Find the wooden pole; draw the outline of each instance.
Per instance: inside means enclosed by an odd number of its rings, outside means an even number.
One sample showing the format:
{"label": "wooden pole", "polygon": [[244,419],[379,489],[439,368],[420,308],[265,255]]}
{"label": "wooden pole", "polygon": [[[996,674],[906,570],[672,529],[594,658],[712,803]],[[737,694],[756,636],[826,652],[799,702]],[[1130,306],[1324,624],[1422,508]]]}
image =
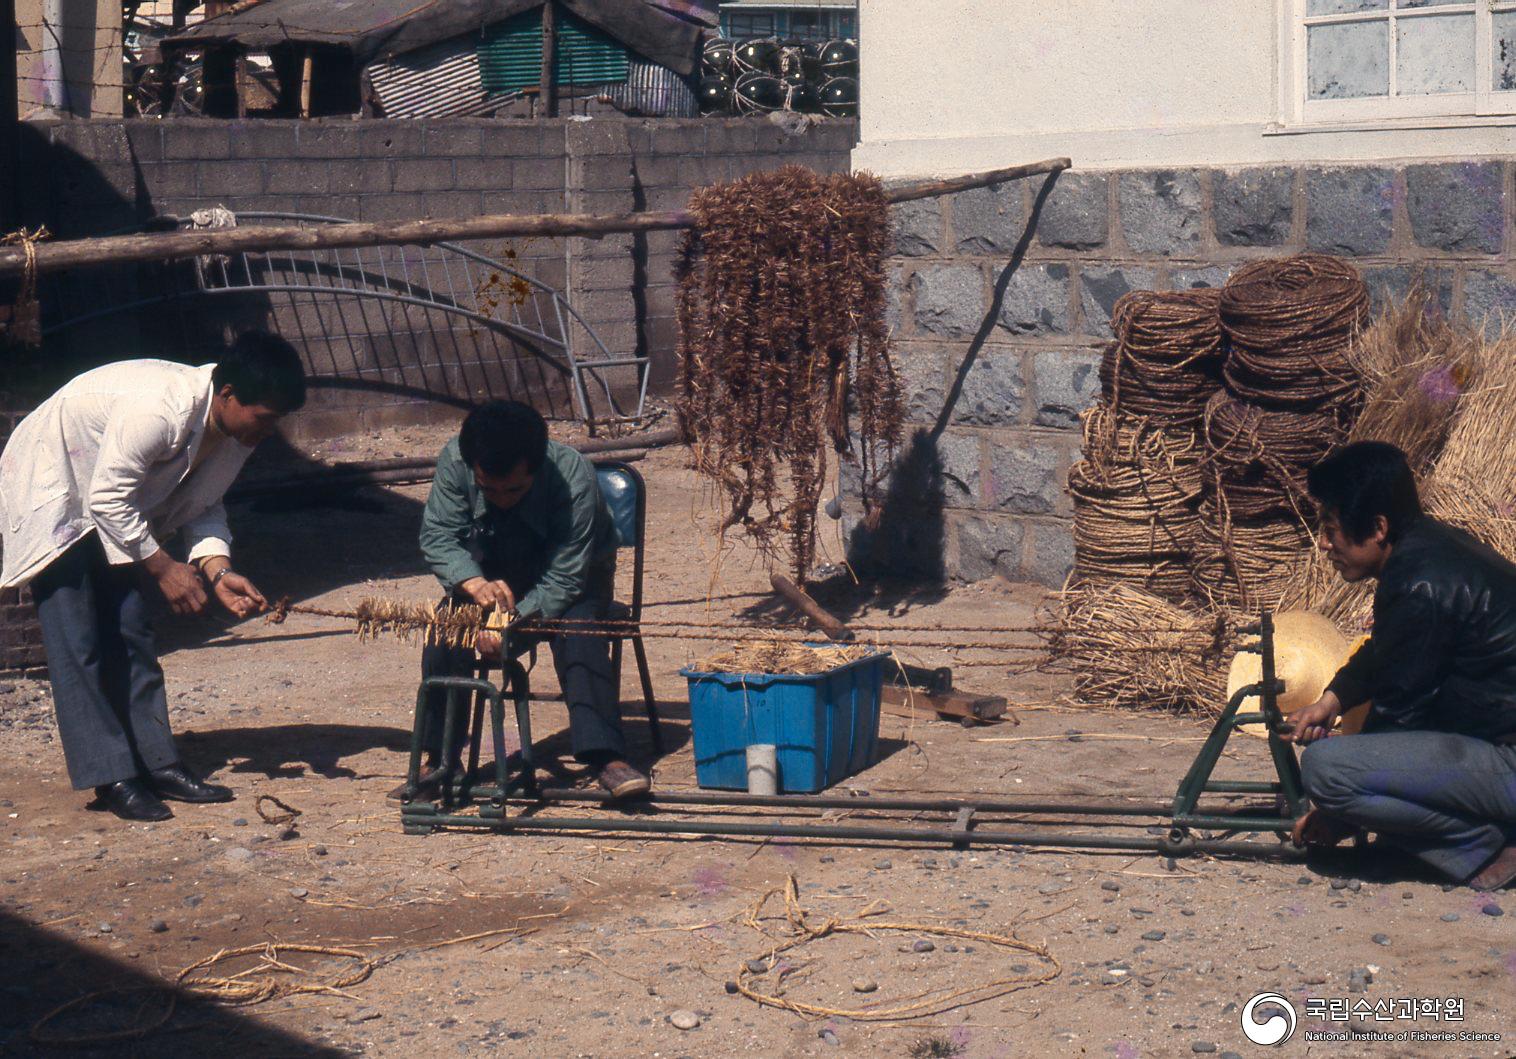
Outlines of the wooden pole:
{"label": "wooden pole", "polygon": [[856,635],[840,619],[823,608],[806,592],[785,576],[775,573],[770,575],[771,585],[778,594],[797,608],[833,641],[842,642],[852,641]]}
{"label": "wooden pole", "polygon": [[[580,214],[492,215],[470,218],[333,224],[315,228],[264,226],[104,237],[39,244],[34,249],[38,274],[85,266],[182,259],[204,255],[277,250],[303,250],[388,245],[431,245],[439,242],[508,237],[598,236],[694,227],[695,218],[688,210],[607,215]],[[902,202],[1068,169],[1069,158],[1057,158],[954,179],[903,185],[885,191],[889,202]],[[0,247],[0,277],[21,274],[27,265],[24,247]]]}
{"label": "wooden pole", "polygon": [[302,59],[302,65],[299,108],[299,117],[304,118],[310,118],[313,74],[313,53],[312,49],[307,48]]}
{"label": "wooden pole", "polygon": [[557,29],[555,5],[551,0],[543,4],[542,19],[542,43],[539,99],[545,117],[554,118],[558,117],[558,98],[556,80],[556,55]]}

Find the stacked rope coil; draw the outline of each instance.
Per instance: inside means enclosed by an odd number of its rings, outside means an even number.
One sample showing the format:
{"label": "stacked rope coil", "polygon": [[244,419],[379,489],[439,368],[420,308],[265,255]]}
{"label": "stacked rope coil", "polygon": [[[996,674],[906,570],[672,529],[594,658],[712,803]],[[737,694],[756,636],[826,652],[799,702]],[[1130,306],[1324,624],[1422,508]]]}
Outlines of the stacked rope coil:
{"label": "stacked rope coil", "polygon": [[1107,346],[1099,372],[1105,399],[1120,413],[1157,418],[1176,425],[1197,423],[1207,398],[1218,387],[1217,374],[1221,362],[1222,340],[1218,313],[1219,291],[1209,288],[1174,292],[1132,291],[1120,298],[1113,309],[1111,321],[1116,340]]}
{"label": "stacked rope coil", "polygon": [[1309,468],[1345,439],[1362,404],[1362,380],[1350,352],[1367,320],[1369,303],[1365,285],[1352,265],[1325,255],[1304,254],[1281,260],[1262,261],[1240,268],[1222,289],[1217,310],[1227,346],[1221,375],[1225,388],[1206,404],[1202,431],[1206,448],[1205,496],[1201,506],[1201,537],[1196,556],[1196,579],[1217,602],[1253,608],[1277,603],[1294,568],[1309,555],[1314,508],[1305,485]]}
{"label": "stacked rope coil", "polygon": [[1219,317],[1229,347],[1222,374],[1228,390],[1235,396],[1267,408],[1309,411],[1359,402],[1362,381],[1348,356],[1353,341],[1369,320],[1369,294],[1355,268],[1338,258],[1317,254],[1301,254],[1287,259],[1259,261],[1239,269],[1220,290]]}
{"label": "stacked rope coil", "polygon": [[1118,415],[1108,406],[1100,404],[1083,415],[1085,457],[1071,468],[1068,485],[1074,502],[1075,581],[1090,584],[1137,583],[1165,599],[1184,599],[1190,592],[1189,560],[1197,535],[1203,449],[1194,431],[1163,426],[1147,419]]}

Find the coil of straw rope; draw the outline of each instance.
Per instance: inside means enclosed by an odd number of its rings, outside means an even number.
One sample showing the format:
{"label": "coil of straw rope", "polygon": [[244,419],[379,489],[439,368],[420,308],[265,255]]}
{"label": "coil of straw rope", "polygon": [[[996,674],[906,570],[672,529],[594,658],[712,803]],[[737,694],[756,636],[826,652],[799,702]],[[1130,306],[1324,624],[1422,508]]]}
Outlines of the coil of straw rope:
{"label": "coil of straw rope", "polygon": [[1218,391],[1206,405],[1203,427],[1206,453],[1207,489],[1224,495],[1232,519],[1255,520],[1272,516],[1297,516],[1311,508],[1305,480],[1309,468],[1347,436],[1341,411],[1297,412],[1265,409]]}
{"label": "coil of straw rope", "polygon": [[1353,266],[1328,255],[1304,254],[1285,259],[1260,261],[1241,268],[1228,281],[1220,292],[1219,317],[1230,347],[1222,371],[1229,391],[1235,396],[1273,408],[1313,409],[1357,403],[1361,378],[1347,355],[1352,341],[1368,322],[1369,298],[1362,280]]}
{"label": "coil of straw rope", "polygon": [[1068,485],[1074,502],[1075,579],[1092,583],[1136,582],[1165,598],[1176,599],[1189,595],[1188,560],[1197,535],[1203,449],[1194,431],[1162,426],[1150,420],[1121,416],[1108,406],[1099,405],[1084,414],[1085,457],[1071,468]]}
{"label": "coil of straw rope", "polygon": [[1208,496],[1201,504],[1194,573],[1196,584],[1202,586],[1214,604],[1250,610],[1265,606],[1276,610],[1281,599],[1286,595],[1300,565],[1310,560],[1315,539],[1299,516],[1233,520],[1224,503]]}
{"label": "coil of straw rope", "polygon": [[1213,288],[1181,291],[1134,291],[1122,296],[1113,309],[1111,322],[1116,341],[1107,346],[1099,372],[1105,399],[1120,413],[1157,417],[1176,423],[1197,423],[1207,397],[1216,388],[1223,343],[1218,311],[1220,293]]}

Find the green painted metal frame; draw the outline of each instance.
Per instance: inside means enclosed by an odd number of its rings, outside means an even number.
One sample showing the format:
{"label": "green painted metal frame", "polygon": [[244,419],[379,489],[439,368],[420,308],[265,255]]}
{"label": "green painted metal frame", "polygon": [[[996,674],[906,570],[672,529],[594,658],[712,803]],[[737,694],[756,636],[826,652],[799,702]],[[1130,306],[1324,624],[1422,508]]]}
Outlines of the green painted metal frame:
{"label": "green painted metal frame", "polygon": [[[1296,755],[1283,738],[1283,716],[1277,700],[1284,687],[1275,674],[1273,617],[1265,610],[1258,624],[1241,630],[1259,639],[1241,648],[1262,655],[1261,680],[1233,694],[1170,803],[1055,799],[940,799],[786,795],[756,796],[737,793],[665,792],[639,804],[642,816],[622,814],[571,818],[537,816],[546,805],[607,802],[600,792],[544,788],[537,781],[529,709],[530,679],[517,654],[508,649],[502,672],[505,691],[483,678],[435,677],[424,679],[418,691],[407,786],[400,817],[406,834],[426,834],[440,828],[484,829],[500,832],[613,832],[740,837],[779,836],[822,839],[845,843],[872,841],[935,845],[1071,846],[1098,849],[1295,858],[1304,852],[1284,841],[1274,844],[1194,836],[1193,830],[1278,834],[1282,841],[1306,806]],[[848,826],[768,818],[759,821],[655,819],[658,808],[686,811],[702,807],[726,809],[846,809],[953,814],[946,827]],[[444,694],[443,746],[451,746],[459,724],[468,725],[469,764],[448,763],[436,799],[415,799],[424,749],[427,695],[433,688]],[[1275,781],[1227,781],[1211,779],[1227,743],[1242,724],[1265,723]],[[1133,826],[1138,818],[1169,826],[1166,835],[1096,835],[1050,830],[999,830],[982,826],[976,815],[1015,814],[1023,825],[1027,813],[1121,819],[1091,825],[1106,828]],[[1268,795],[1271,805],[1202,810],[1199,802],[1205,796]],[[521,749],[509,753],[504,738],[505,697],[513,702]],[[479,764],[487,708],[495,760],[490,775],[481,774]],[[1261,710],[1242,713],[1241,703],[1257,695]],[[461,812],[477,805],[477,816]]]}

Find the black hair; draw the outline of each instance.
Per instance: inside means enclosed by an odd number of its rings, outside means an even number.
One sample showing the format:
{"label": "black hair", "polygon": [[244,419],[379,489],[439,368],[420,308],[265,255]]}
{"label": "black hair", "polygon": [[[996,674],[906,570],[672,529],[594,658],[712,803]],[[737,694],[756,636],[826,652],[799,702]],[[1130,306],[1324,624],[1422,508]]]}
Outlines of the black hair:
{"label": "black hair", "polygon": [[241,333],[219,358],[211,378],[216,391],[229,384],[233,393],[243,404],[263,405],[283,414],[294,412],[304,405],[306,398],[304,366],[298,353],[285,339],[266,331],[254,330]]}
{"label": "black hair", "polygon": [[1414,477],[1405,455],[1398,447],[1385,442],[1363,441],[1336,448],[1308,471],[1308,491],[1324,510],[1336,516],[1347,536],[1360,544],[1373,534],[1376,517],[1383,516],[1388,524],[1388,540],[1392,542],[1423,513]]}
{"label": "black hair", "polygon": [[536,474],[546,457],[548,430],[543,417],[532,407],[516,401],[492,400],[473,409],[465,419],[459,435],[460,454],[468,466],[481,468],[485,473],[494,476],[505,476],[524,460],[529,474]]}

